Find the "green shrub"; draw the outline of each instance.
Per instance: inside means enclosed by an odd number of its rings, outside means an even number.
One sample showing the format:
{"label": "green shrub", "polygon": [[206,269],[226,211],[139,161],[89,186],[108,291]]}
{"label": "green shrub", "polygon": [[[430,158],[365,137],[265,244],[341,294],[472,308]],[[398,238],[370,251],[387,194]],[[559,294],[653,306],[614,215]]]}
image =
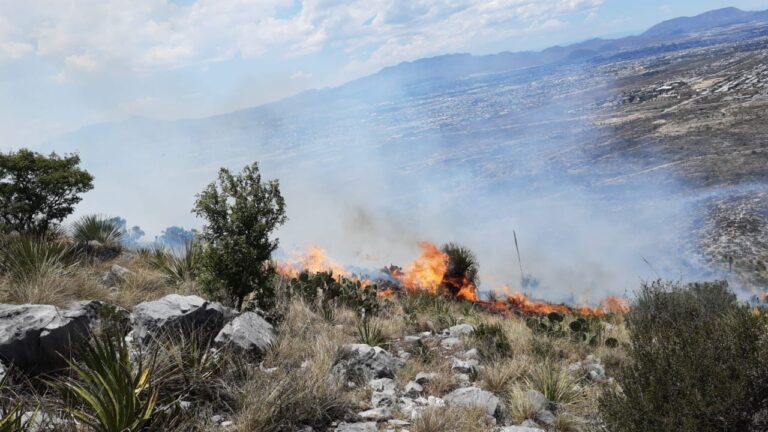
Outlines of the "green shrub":
{"label": "green shrub", "polygon": [[565,369],[548,359],[540,363],[533,368],[525,381],[530,388],[540,391],[548,400],[554,402],[558,407],[576,404],[584,400],[585,396],[584,389],[578,384],[578,378],[572,375]]}
{"label": "green shrub", "polygon": [[271,255],[278,247],[278,240],[270,238],[275,229],[286,221],[284,199],[281,195],[277,179],[263,183],[257,162],[245,167],[241,173],[234,175],[224,168],[220,169],[218,181],[210,184],[198,195],[193,211],[198,216],[207,220],[200,237],[203,247],[201,259],[201,273],[199,279],[204,288],[213,296],[224,300],[239,309],[248,294],[255,293],[254,300],[261,309],[268,311],[275,306],[275,292],[272,279],[275,270],[270,266]]}
{"label": "green shrub", "polygon": [[18,235],[9,235],[2,238],[0,250],[0,271],[7,279],[8,283],[3,297],[8,301],[15,303],[34,303],[55,302],[61,289],[59,278],[75,263],[72,259],[72,250],[67,244],[56,239],[52,239],[48,236]]}
{"label": "green shrub", "polygon": [[379,310],[379,300],[376,294],[377,290],[377,285],[364,285],[359,281],[340,276],[334,276],[332,272],[324,272],[312,273],[304,271],[296,277],[291,279],[288,284],[291,295],[299,295],[310,304],[314,305],[317,311],[325,316],[333,306],[344,306],[367,315],[375,315]]}
{"label": "green shrub", "polygon": [[36,423],[37,411],[32,415],[26,418],[24,416],[23,406],[10,400],[11,391],[6,388],[6,381],[9,375],[4,375],[0,380],[0,432],[23,432],[37,430]]}
{"label": "green shrub", "polygon": [[141,252],[145,260],[149,262],[151,266],[165,275],[168,283],[176,285],[195,281],[201,265],[201,247],[199,243],[192,241],[187,243],[185,247],[178,251],[169,250],[160,246],[145,250]]}
{"label": "green shrub", "polygon": [[611,431],[691,431],[755,431],[754,418],[766,405],[766,352],[761,350],[761,340],[766,334],[765,321],[740,304],[725,282],[688,285],[656,282],[642,287],[627,319],[630,341],[628,348],[629,359],[616,378],[622,391],[607,392],[600,402],[605,422]]}
{"label": "green shrub", "polygon": [[507,336],[504,331],[503,327],[497,323],[492,324],[482,323],[477,326],[475,330],[471,335],[471,339],[473,344],[477,349],[482,359],[487,360],[498,360],[511,357],[512,353],[512,347]]}

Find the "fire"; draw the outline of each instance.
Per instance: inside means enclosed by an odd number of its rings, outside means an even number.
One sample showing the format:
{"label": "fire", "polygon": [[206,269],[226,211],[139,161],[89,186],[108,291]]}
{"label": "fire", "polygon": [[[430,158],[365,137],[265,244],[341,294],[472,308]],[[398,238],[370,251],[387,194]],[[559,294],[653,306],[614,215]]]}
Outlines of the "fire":
{"label": "fire", "polygon": [[[541,301],[532,300],[522,293],[513,291],[507,285],[501,288],[507,298],[490,301],[484,301],[479,298],[477,286],[465,276],[452,278],[447,275],[450,265],[450,257],[431,242],[419,242],[421,253],[405,271],[397,267],[391,267],[390,274],[408,292],[423,290],[435,295],[446,293],[458,299],[475,303],[492,312],[509,316],[515,314],[548,314],[552,312],[585,316],[603,316],[609,313],[626,314],[631,309],[626,301],[616,296],[609,296],[600,303],[601,308],[592,308],[588,306],[574,307],[563,304],[553,304]],[[353,275],[344,267],[329,259],[323,249],[313,245],[307,252],[295,258],[288,263],[277,263],[278,271],[285,276],[294,277],[304,270],[314,273],[331,271],[338,278],[344,277],[361,283],[364,288],[376,283],[369,279],[361,279]],[[390,287],[375,293],[380,298],[392,298],[398,289]]]}
{"label": "fire", "polygon": [[611,312],[619,314],[625,314],[630,311],[630,307],[626,300],[622,299],[618,297],[608,295],[600,304],[602,307]]}
{"label": "fire", "polygon": [[401,276],[399,280],[407,290],[414,291],[418,289],[425,290],[431,293],[436,294],[443,281],[444,276],[448,269],[449,257],[437,248],[434,244],[427,242],[420,242],[418,246],[422,249],[422,253]]}

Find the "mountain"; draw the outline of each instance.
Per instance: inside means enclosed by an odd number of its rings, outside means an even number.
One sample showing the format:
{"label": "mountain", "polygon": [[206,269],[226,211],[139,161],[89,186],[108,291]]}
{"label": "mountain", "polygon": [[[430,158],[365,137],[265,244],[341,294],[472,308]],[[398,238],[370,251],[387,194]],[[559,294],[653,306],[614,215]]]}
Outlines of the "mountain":
{"label": "mountain", "polygon": [[642,36],[649,37],[669,37],[684,34],[710,30],[721,27],[766,20],[768,17],[768,11],[755,12],[743,11],[733,7],[710,11],[693,17],[682,17],[669,20],[656,25],[645,32]]}
{"label": "mountain", "polygon": [[[133,120],[87,127],[46,144],[51,150],[80,152],[84,165],[96,175],[95,190],[89,193],[80,211],[117,214],[153,233],[167,226],[200,224],[189,213],[195,194],[213,179],[221,165],[237,169],[257,159],[266,177],[279,178],[287,199],[290,221],[280,235],[285,250],[317,242],[346,264],[376,268],[409,259],[418,240],[457,240],[477,250],[488,279],[514,282],[512,229],[521,237],[526,270],[541,280],[539,296],[550,298],[584,292],[600,295],[635,286],[637,278],[727,276],[744,287],[768,282],[764,269],[768,260],[768,127],[768,21],[764,14],[726,10],[660,24],[642,35],[613,40],[597,39],[544,51],[477,56],[456,54],[408,62],[335,88],[306,92],[278,102],[207,118],[172,121]],[[720,274],[727,267],[725,257],[734,257],[734,274]]]}

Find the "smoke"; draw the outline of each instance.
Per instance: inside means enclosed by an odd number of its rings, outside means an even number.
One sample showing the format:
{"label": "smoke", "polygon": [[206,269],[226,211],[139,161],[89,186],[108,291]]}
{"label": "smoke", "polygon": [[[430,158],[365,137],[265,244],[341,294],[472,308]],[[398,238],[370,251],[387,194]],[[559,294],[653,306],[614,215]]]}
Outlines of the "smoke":
{"label": "smoke", "polygon": [[[390,264],[406,265],[419,255],[418,242],[424,240],[439,244],[455,240],[475,251],[481,263],[481,290],[496,290],[506,286],[546,300],[594,303],[608,294],[631,293],[644,280],[659,278],[695,278],[705,274],[686,250],[696,217],[693,204],[684,198],[686,190],[672,175],[637,175],[636,161],[613,154],[601,156],[594,150],[614,138],[610,130],[593,125],[590,109],[616,92],[610,77],[587,83],[594,91],[569,87],[558,79],[564,73],[588,81],[591,69],[572,67],[559,75],[538,69],[449,81],[364,81],[336,90],[309,93],[287,101],[211,119],[145,124],[130,123],[68,137],[82,155],[85,166],[96,174],[96,189],[84,202],[80,212],[111,212],[145,228],[151,236],[167,226],[199,227],[201,223],[189,214],[196,193],[215,178],[216,168],[223,165],[237,171],[254,160],[259,161],[265,178],[279,178],[287,202],[289,221],[279,232],[282,254],[290,254],[320,244],[336,262],[373,271]],[[522,287],[512,230],[518,233],[524,271],[539,282],[535,288]]]}

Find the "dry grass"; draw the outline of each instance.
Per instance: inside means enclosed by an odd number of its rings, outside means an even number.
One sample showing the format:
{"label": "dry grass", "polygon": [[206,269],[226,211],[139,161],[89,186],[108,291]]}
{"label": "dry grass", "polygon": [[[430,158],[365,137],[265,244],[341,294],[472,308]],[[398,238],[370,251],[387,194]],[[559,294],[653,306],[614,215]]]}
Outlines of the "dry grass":
{"label": "dry grass", "polygon": [[513,422],[513,423],[518,424],[528,419],[534,420],[538,412],[537,408],[527,395],[525,389],[519,385],[514,385],[509,391],[505,393],[503,399],[507,414]]}
{"label": "dry grass", "polygon": [[543,394],[549,400],[561,406],[577,405],[585,400],[585,394],[584,390],[579,383],[577,378],[570,374],[566,369],[555,363],[550,361],[545,361],[534,366],[525,381],[530,388],[537,390]]}
{"label": "dry grass", "polygon": [[113,301],[117,304],[124,307],[130,307],[144,301],[155,300],[173,292],[173,289],[165,283],[165,277],[159,272],[142,268],[136,268],[132,274],[126,276],[124,280],[119,284]]}
{"label": "dry grass", "polygon": [[243,409],[238,422],[239,431],[265,432],[295,430],[304,425],[321,428],[350,412],[356,405],[354,395],[346,390],[345,383],[333,377],[330,372],[338,357],[341,344],[349,342],[349,336],[338,328],[319,317],[303,301],[295,301],[287,306],[277,341],[266,354],[265,365],[279,368],[271,373],[258,371],[245,387]]}
{"label": "dry grass", "polygon": [[533,365],[531,359],[527,357],[519,357],[512,360],[494,362],[485,366],[480,375],[481,386],[485,389],[496,394],[502,394],[508,391],[512,385],[524,379],[529,373]]}
{"label": "dry grass", "polygon": [[482,409],[475,408],[457,407],[436,407],[426,408],[414,422],[413,427],[413,432],[472,432],[490,429],[492,425],[487,418],[486,412]]}
{"label": "dry grass", "polygon": [[96,300],[109,301],[110,293],[87,268],[71,268],[65,271],[60,271],[35,275],[22,281],[13,281],[8,278],[0,279],[0,303],[23,304],[49,304],[59,306],[65,306],[74,301],[83,300]]}

